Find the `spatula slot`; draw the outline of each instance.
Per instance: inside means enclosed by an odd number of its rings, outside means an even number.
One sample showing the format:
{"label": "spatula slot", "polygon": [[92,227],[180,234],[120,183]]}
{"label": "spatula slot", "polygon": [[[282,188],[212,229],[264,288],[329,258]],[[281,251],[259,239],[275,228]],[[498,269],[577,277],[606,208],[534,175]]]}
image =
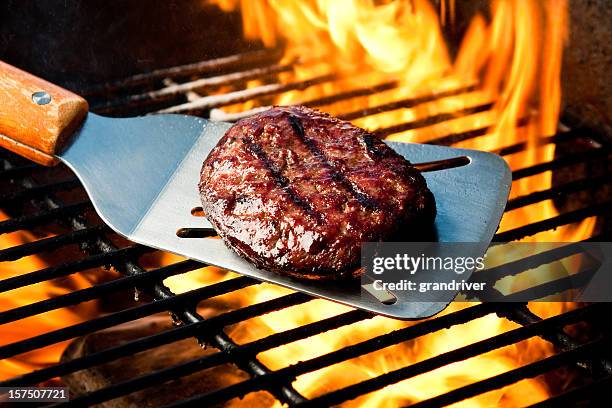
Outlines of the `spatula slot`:
{"label": "spatula slot", "polygon": [[471,160],[470,156],[460,156],[451,158],[434,161],[419,163],[414,163],[413,166],[422,172],[429,172],[462,167],[470,164]]}
{"label": "spatula slot", "polygon": [[366,292],[377,300],[381,303],[387,305],[392,305],[396,303],[398,299],[392,292],[385,290],[378,290],[374,289],[374,284],[366,284],[361,287],[366,291]]}
{"label": "spatula slot", "polygon": [[374,281],[367,276],[364,277],[372,283],[365,283],[364,284],[362,280],[362,289],[381,303],[387,305],[392,305],[396,303],[398,299],[393,293],[387,290],[381,290],[375,289],[374,285]]}
{"label": "spatula slot", "polygon": [[212,228],[181,228],[177,230],[176,235],[181,238],[208,238],[217,236],[216,231]]}
{"label": "spatula slot", "polygon": [[202,217],[206,215],[205,214],[202,207],[200,206],[196,206],[191,209],[191,215],[198,217]]}

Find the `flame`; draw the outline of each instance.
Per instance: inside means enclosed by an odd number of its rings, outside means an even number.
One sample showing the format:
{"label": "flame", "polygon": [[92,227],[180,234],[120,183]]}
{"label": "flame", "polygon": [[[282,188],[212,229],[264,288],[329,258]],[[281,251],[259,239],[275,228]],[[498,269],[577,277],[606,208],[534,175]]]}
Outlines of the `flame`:
{"label": "flame", "polygon": [[[422,142],[439,137],[485,127],[489,129],[485,135],[457,143],[457,147],[491,150],[521,142],[527,142],[528,149],[505,157],[513,170],[552,160],[554,156],[554,145],[539,146],[538,139],[556,133],[561,101],[560,78],[562,51],[568,35],[567,0],[523,1],[491,0],[489,20],[479,14],[470,21],[455,57],[451,58],[441,28],[442,24],[454,24],[455,1],[440,1],[440,14],[428,0],[401,1],[343,0],[209,0],[228,11],[241,8],[245,37],[260,40],[267,46],[285,45],[283,62],[302,61],[294,71],[280,75],[280,82],[296,82],[335,72],[337,80],[275,96],[273,104],[293,104],[391,80],[397,81],[400,86],[384,92],[325,105],[320,108],[332,114],[341,114],[402,99],[472,86],[471,90],[407,108],[400,108],[353,120],[354,124],[372,130],[492,103],[491,109],[466,116],[459,115],[444,122],[391,135],[388,140]],[[351,384],[511,329],[516,326],[492,315],[351,361],[299,377],[293,386],[310,397]],[[553,353],[550,344],[536,338],[437,370],[433,372],[386,388],[382,392],[364,396],[345,405],[393,406],[421,400],[514,368]],[[278,368],[411,324],[379,317],[264,353],[258,356],[272,368]],[[233,334],[246,341],[347,311],[345,307],[322,301],[314,301],[301,306],[257,318],[259,324],[239,326]],[[545,399],[549,392],[542,379],[530,379],[461,403],[456,406],[523,406]],[[500,225],[501,232],[559,215],[551,199],[507,212]],[[592,235],[596,216],[580,222],[527,237],[523,241],[544,242],[579,241]],[[513,182],[511,198],[551,188],[553,173],[547,172]],[[553,316],[571,308],[572,304],[538,302],[529,307],[542,317]],[[283,294],[285,290],[270,286],[245,289],[245,299],[263,300]],[[240,112],[258,106],[255,100],[223,108],[229,112]],[[467,305],[455,303],[445,313]]]}
{"label": "flame", "polygon": [[[371,130],[491,103],[493,108],[466,116],[458,116],[444,122],[391,135],[389,140],[421,142],[466,130],[489,127],[486,135],[462,142],[456,146],[489,150],[525,141],[531,148],[506,157],[512,169],[517,169],[553,159],[554,146],[538,146],[538,138],[556,132],[561,96],[559,82],[562,50],[567,36],[567,0],[544,0],[540,2],[496,0],[491,3],[490,20],[477,14],[469,24],[455,57],[451,58],[440,24],[454,24],[455,1],[440,1],[440,14],[427,0],[397,1],[354,0],[208,0],[228,11],[241,8],[246,38],[261,40],[266,46],[285,45],[284,64],[299,59],[294,71],[278,75],[283,83],[300,81],[335,72],[338,79],[276,96],[274,104],[291,104],[391,80],[399,84],[395,89],[326,105],[321,108],[336,115],[401,99],[472,86],[471,91],[406,108],[400,108],[354,120],[354,124]],[[515,323],[490,315],[298,377],[293,385],[305,396],[314,397],[515,328]],[[397,406],[419,401],[510,370],[552,354],[552,347],[542,339],[535,338],[453,364],[347,402],[345,406]],[[414,324],[381,317],[374,318],[261,353],[258,357],[273,370]],[[350,308],[322,300],[315,300],[234,325],[231,335],[241,343],[346,312]],[[2,327],[1,345],[82,321],[96,314],[95,305],[84,304],[76,308],[58,310]],[[457,404],[464,407],[528,405],[548,398],[548,385],[540,378],[526,380]],[[291,293],[275,285],[261,284],[206,301],[198,308],[204,315],[218,313],[219,307],[237,308]],[[90,285],[85,278],[72,274],[69,285],[46,282],[0,295],[0,311]],[[56,362],[65,343],[0,362],[0,380]],[[209,267],[165,280],[166,285],[178,293],[235,276],[217,268]],[[503,231],[554,216],[558,214],[551,200],[506,213],[499,230]],[[536,241],[577,241],[592,235],[595,218],[525,238]],[[551,187],[551,176],[550,172],[513,182],[512,197]],[[0,279],[47,266],[39,257],[28,257],[2,267]],[[537,303],[529,306],[542,317],[557,315],[573,305],[561,303]],[[35,240],[31,234],[20,232],[0,237],[3,248]],[[232,113],[258,107],[256,100],[223,108]],[[180,257],[165,253],[161,264],[175,263]],[[470,306],[466,303],[453,303],[443,314]],[[262,81],[251,80],[247,87],[261,87]],[[517,126],[525,118],[526,126]]]}
{"label": "flame", "polygon": [[[297,64],[293,73],[283,73],[279,79],[284,82],[305,80],[321,74],[337,73],[339,80],[277,95],[274,104],[292,104],[393,79],[400,82],[396,89],[321,107],[332,114],[344,113],[408,97],[441,92],[478,84],[476,90],[407,108],[398,109],[354,120],[356,125],[373,130],[442,113],[451,113],[490,102],[494,104],[490,110],[391,135],[388,140],[422,142],[438,137],[483,127],[490,127],[488,134],[457,144],[461,147],[489,150],[521,142],[528,142],[529,149],[506,157],[511,167],[516,169],[551,160],[554,154],[554,145],[538,147],[536,139],[556,132],[561,100],[560,78],[562,50],[568,36],[567,0],[535,2],[492,1],[490,22],[478,13],[470,22],[455,58],[451,60],[442,32],[437,10],[426,0],[403,1],[339,0],[210,0],[225,10],[241,9],[245,36],[251,39],[260,39],[267,47],[285,43],[284,63],[306,59],[308,64]],[[510,211],[504,218],[500,232],[558,215],[550,199],[535,206]],[[575,241],[590,236],[595,223],[595,217],[582,222],[526,238],[527,241]],[[512,197],[551,187],[552,173],[548,172],[513,182]],[[247,110],[255,106],[255,100],[224,108],[233,112]],[[454,1],[441,1],[442,16],[456,8]],[[522,120],[527,120],[527,126],[516,126]],[[254,80],[250,85],[259,86]]]}
{"label": "flame", "polygon": [[[404,343],[315,372],[299,377],[294,386],[304,394],[312,397],[380,375],[397,368],[404,367],[485,338],[494,330],[500,332],[508,330],[503,321],[495,316],[489,316],[446,330],[426,335],[410,342]],[[347,404],[347,406],[396,406],[400,404],[412,403],[432,397],[438,394],[506,371],[517,364],[513,350],[505,350],[486,354],[469,360],[462,361],[386,387],[382,392],[369,394]],[[311,339],[296,343],[282,352],[274,350],[261,356],[262,360],[273,367],[280,365],[279,361],[291,363],[337,349],[357,341],[368,339],[376,335],[409,325],[380,317],[370,321],[347,327],[318,338],[313,346]],[[476,402],[470,402],[462,405],[469,406],[479,404],[489,406],[496,405],[504,400],[511,403],[507,406],[515,406],[543,400],[547,394],[544,384],[529,381],[526,387],[517,385],[479,397]],[[457,303],[450,307],[445,313],[464,307]],[[276,329],[276,323],[271,326]]]}
{"label": "flame", "polygon": [[[81,322],[98,314],[97,306],[89,302],[75,306],[69,309],[65,308],[52,311],[3,325],[1,329],[0,346],[12,343],[57,329]],[[64,294],[76,290],[90,286],[89,282],[82,274],[75,274],[65,278],[61,278],[5,292],[0,294],[0,311],[5,311]],[[0,380],[8,379],[58,362],[61,355],[68,342],[63,342],[12,358],[0,361]],[[39,256],[27,256],[16,261],[0,263],[0,280],[19,275],[28,272],[42,269],[48,266]],[[34,241],[38,239],[31,233],[24,230],[0,236],[0,250]],[[0,221],[8,218],[4,213],[0,212]]]}

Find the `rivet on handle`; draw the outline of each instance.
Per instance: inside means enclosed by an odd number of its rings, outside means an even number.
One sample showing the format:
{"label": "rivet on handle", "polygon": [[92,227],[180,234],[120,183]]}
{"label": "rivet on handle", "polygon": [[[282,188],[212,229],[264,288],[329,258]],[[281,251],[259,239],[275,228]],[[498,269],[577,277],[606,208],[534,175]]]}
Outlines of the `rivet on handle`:
{"label": "rivet on handle", "polygon": [[39,91],[32,94],[32,101],[39,105],[45,105],[51,102],[52,100],[51,96],[46,92],[42,91]]}

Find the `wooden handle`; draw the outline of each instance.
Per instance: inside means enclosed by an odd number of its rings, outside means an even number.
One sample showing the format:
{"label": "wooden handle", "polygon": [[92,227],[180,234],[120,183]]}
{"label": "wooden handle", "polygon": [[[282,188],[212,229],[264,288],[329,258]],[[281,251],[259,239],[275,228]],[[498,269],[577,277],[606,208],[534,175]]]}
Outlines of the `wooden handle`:
{"label": "wooden handle", "polygon": [[0,146],[1,146],[38,163],[49,166],[56,164],[58,159],[53,156],[60,152],[63,146],[82,122],[88,111],[88,104],[83,98],[69,91],[0,61]]}

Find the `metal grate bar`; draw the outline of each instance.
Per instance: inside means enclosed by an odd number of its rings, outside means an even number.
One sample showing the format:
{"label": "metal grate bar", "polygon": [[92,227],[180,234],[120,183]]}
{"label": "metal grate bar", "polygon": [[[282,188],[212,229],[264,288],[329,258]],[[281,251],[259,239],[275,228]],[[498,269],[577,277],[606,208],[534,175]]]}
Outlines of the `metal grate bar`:
{"label": "metal grate bar", "polygon": [[566,245],[548,250],[514,261],[502,264],[476,273],[486,277],[487,281],[494,282],[506,277],[516,275],[530,269],[533,269],[545,264],[549,264],[582,252],[584,250],[581,247],[582,241],[575,243],[569,243]]}
{"label": "metal grate bar", "polygon": [[492,295],[489,301],[499,301],[514,302],[518,303],[524,299],[531,299],[533,300],[542,299],[549,296],[564,292],[571,289],[582,288],[592,278],[594,273],[599,269],[599,266],[588,268],[584,270],[568,276],[536,285],[520,291],[507,294],[500,293],[496,295]]}
{"label": "metal grate bar", "polygon": [[608,156],[611,152],[605,148],[599,148],[597,149],[593,149],[583,153],[578,153],[566,156],[547,162],[534,165],[529,167],[516,170],[513,173],[513,181],[519,180],[519,179],[548,171],[553,170],[572,165],[588,162],[593,159]]}
{"label": "metal grate bar", "polygon": [[121,80],[107,83],[84,90],[80,93],[85,96],[97,94],[106,94],[110,92],[147,84],[167,78],[171,78],[184,77],[198,74],[200,75],[212,72],[217,72],[248,64],[260,64],[275,60],[281,57],[283,51],[279,49],[264,49],[251,52],[224,57],[173,67],[154,70],[143,74],[139,74],[128,77]]}
{"label": "metal grate bar", "polygon": [[[283,380],[278,383],[281,384],[268,390],[280,400],[286,403],[293,405],[304,400],[303,396],[293,389],[290,383]],[[197,336],[198,341],[211,344],[224,352],[230,353],[237,348],[237,344],[227,336],[222,329],[217,334],[204,337]],[[238,367],[254,376],[253,378],[268,374],[271,371],[254,357],[253,359],[239,360],[235,362]],[[173,316],[187,324],[206,320],[194,310],[187,309],[183,309],[178,312],[175,308]],[[153,285],[152,292],[156,299],[172,300],[177,296],[161,283]],[[250,279],[251,284],[258,283]],[[135,272],[129,272],[130,274]]]}
{"label": "metal grate bar", "polygon": [[433,332],[442,329],[467,322],[494,312],[500,305],[488,304],[481,304],[431,320],[418,323],[412,326],[394,331],[332,352],[273,372],[267,375],[253,378],[219,390],[197,396],[171,405],[172,406],[197,405],[205,401],[210,405],[245,395],[251,392],[264,389],[275,382],[284,379],[293,379],[297,376],[353,358]]}
{"label": "metal grate bar", "polygon": [[[523,326],[525,326],[541,322],[544,320],[536,315],[524,304],[518,307],[498,311],[498,315]],[[543,334],[540,336],[562,350],[570,350],[577,347],[579,344],[562,330],[557,331],[551,331]],[[590,361],[582,361],[578,362],[577,366],[590,372],[605,373],[612,374],[612,363],[604,357]],[[599,307],[605,308],[604,304],[599,304]],[[565,312],[565,315],[569,312]]]}
{"label": "metal grate bar", "polygon": [[[569,141],[579,137],[578,131],[570,130],[571,131],[560,132],[554,135],[550,136],[542,137],[538,138],[535,142],[535,146],[542,146],[553,143],[559,143]],[[489,152],[504,156],[520,152],[521,152],[532,146],[529,141],[524,141],[492,150]]]}
{"label": "metal grate bar", "polygon": [[31,228],[43,223],[50,221],[54,221],[61,218],[65,218],[79,214],[81,214],[84,210],[92,208],[92,203],[88,201],[82,201],[75,204],[71,204],[60,207],[47,210],[31,215],[27,215],[10,219],[5,221],[0,222],[0,234]]}
{"label": "metal grate bar", "polygon": [[[396,88],[399,84],[395,81],[390,81],[375,85],[353,89],[346,91],[301,102],[295,103],[293,105],[297,104],[312,107],[317,107],[358,97],[371,95]],[[259,106],[254,108],[235,113],[227,113],[219,109],[213,109],[210,113],[210,119],[216,121],[234,122],[261,112],[271,108],[273,106]]]}
{"label": "metal grate bar", "polygon": [[311,400],[304,404],[304,406],[328,406],[337,404],[380,389],[386,386],[439,368],[452,363],[468,359],[490,351],[502,348],[538,335],[543,332],[577,322],[584,318],[586,313],[602,307],[600,305],[592,305],[568,312],[563,315],[555,316],[527,326],[520,327],[490,338],[444,353],[426,360],[420,361],[410,366],[395,370],[327,394]]}
{"label": "metal grate bar", "polygon": [[540,402],[532,405],[528,408],[569,407],[573,403],[586,400],[587,404],[583,406],[597,406],[597,402],[601,404],[600,406],[606,406],[609,402],[609,395],[610,385],[612,385],[612,376],[595,381],[591,383],[554,396],[545,401]]}
{"label": "metal grate bar", "polygon": [[176,97],[195,90],[203,90],[221,86],[226,86],[250,80],[267,78],[280,73],[293,71],[293,64],[274,64],[269,66],[255,68],[248,70],[204,78],[178,84],[176,83],[157,90],[138,94],[134,94],[124,98],[116,98],[104,103],[92,105],[92,109],[100,113],[111,112],[118,109],[123,109],[152,102],[161,102],[167,100],[172,100]]}
{"label": "metal grate bar", "polygon": [[320,333],[346,326],[375,317],[373,314],[360,310],[352,310],[338,315],[291,329],[283,332],[275,333],[266,337],[241,346],[238,352],[248,354],[259,353],[285,344],[289,344],[296,341],[307,338]]}
{"label": "metal grate bar", "polygon": [[587,357],[592,357],[595,352],[601,352],[604,344],[602,339],[582,345],[578,346],[574,349],[560,353],[492,377],[454,390],[442,395],[410,405],[411,408],[422,408],[431,407],[433,408],[450,405],[457,402],[507,386],[527,378],[532,378],[571,363],[577,360]]}
{"label": "metal grate bar", "polygon": [[[243,319],[242,315],[260,315],[278,307],[274,305],[270,310],[268,305],[264,310],[264,304],[270,305],[268,301],[224,314],[223,323],[206,321],[181,326],[156,334],[135,340],[101,351],[32,372],[23,375],[4,382],[2,386],[33,385],[57,377],[65,375],[100,364],[116,360],[123,357],[198,335],[200,331],[207,328],[231,324],[230,322],[238,322]],[[342,326],[349,325],[375,316],[362,311],[354,310],[345,313],[272,335],[238,347],[230,355],[254,355],[263,351],[322,333]],[[257,311],[245,311],[245,308],[258,307]],[[233,312],[237,317],[229,318]],[[229,359],[230,354],[225,353]]]}
{"label": "metal grate bar", "polygon": [[[372,315],[361,311],[352,311],[283,332],[274,334],[265,338],[240,346],[230,353],[221,352],[184,363],[135,379],[131,379],[121,384],[116,384],[117,388],[109,395],[103,393],[104,397],[97,394],[77,399],[70,402],[77,405],[97,403],[145,388],[149,387],[154,384],[160,383],[217,365],[223,364],[231,361],[240,355],[254,355],[268,349],[273,348],[335,328],[373,317]],[[292,297],[297,304],[310,300],[308,296],[297,293],[283,297],[288,298]],[[221,323],[214,323],[214,326],[223,326],[244,320],[244,316],[238,316],[229,321],[225,321]],[[242,309],[217,317],[211,318],[208,322],[236,313],[242,312]],[[272,302],[276,302],[280,299],[274,300],[255,305],[248,308],[260,307]],[[288,307],[284,304],[280,306],[276,305],[266,309],[272,309]],[[174,333],[182,329],[186,329],[190,326],[174,329]],[[190,336],[188,334],[179,337],[183,338]],[[473,308],[481,308],[479,305]],[[161,338],[162,334],[156,336]],[[260,310],[257,314],[261,314]]]}
{"label": "metal grate bar", "polygon": [[[102,321],[106,326],[102,325],[99,327],[94,324],[88,325],[91,321],[79,325],[72,336],[64,329],[49,333],[34,338],[10,345],[17,349],[36,344],[36,339],[54,342],[59,338],[68,336],[65,340],[81,335],[86,334],[92,330],[97,330],[115,325],[122,322],[111,323],[107,321]],[[147,285],[147,292],[159,301],[142,307],[159,304],[163,300],[171,303],[176,301],[177,296],[164,286],[161,281],[152,285]],[[270,390],[275,397],[283,402],[296,403],[302,401],[303,397],[292,388],[289,383]],[[93,242],[82,247],[84,251],[103,252],[110,252],[117,249],[106,237],[100,236]],[[268,369],[255,358],[238,363],[239,367],[252,375],[256,376],[268,373]],[[218,334],[209,337],[211,344],[223,351],[229,351],[237,346],[222,330]],[[112,265],[118,270],[129,276],[145,274],[151,274],[132,261],[126,261]],[[192,323],[204,320],[202,316],[190,309],[172,309],[173,316],[185,323]],[[80,229],[88,227],[82,218],[76,216],[68,219],[68,224],[74,229]],[[48,195],[39,205],[52,209],[62,208],[60,203]],[[33,182],[29,179],[25,179],[20,182],[26,187],[33,187]],[[246,279],[245,286],[257,283],[251,279]],[[222,282],[212,287],[224,287],[224,282]],[[242,281],[238,278],[231,281]],[[96,325],[101,323],[98,319]],[[134,316],[131,320],[138,318]],[[12,354],[17,353],[12,350]]]}
{"label": "metal grate bar", "polygon": [[493,105],[492,103],[488,103],[466,108],[450,113],[444,113],[409,122],[399,124],[374,130],[371,132],[378,137],[384,138],[392,134],[399,133],[405,131],[424,127],[443,122],[453,119],[487,111],[491,109]]}
{"label": "metal grate bar", "polygon": [[47,238],[0,250],[0,262],[17,260],[23,257],[47,251],[50,251],[66,245],[78,243],[81,241],[86,240],[94,236],[103,232],[109,228],[105,225],[96,226],[77,230],[68,233]]}
{"label": "metal grate bar", "polygon": [[[134,314],[120,314],[126,312],[140,314],[142,307],[149,311],[156,309],[160,302],[167,302],[168,307],[160,311],[169,310],[186,325],[169,331],[137,340],[75,360],[39,370],[11,380],[12,384],[19,384],[19,379],[27,379],[31,384],[51,378],[46,376],[64,375],[88,367],[125,356],[138,350],[146,350],[156,346],[192,336],[210,343],[221,351],[212,355],[153,373],[147,378],[158,383],[177,378],[177,373],[185,373],[189,370],[199,371],[205,366],[233,362],[254,377],[234,386],[202,395],[184,402],[184,404],[196,404],[209,397],[208,403],[230,399],[232,393],[247,393],[241,387],[263,388],[273,393],[276,398],[290,405],[314,405],[319,402],[330,401],[340,395],[344,398],[350,387],[320,397],[311,402],[306,400],[291,387],[292,380],[304,370],[311,371],[321,368],[334,364],[334,358],[341,358],[337,362],[352,358],[351,353],[358,355],[366,354],[369,346],[373,352],[393,344],[395,333],[389,333],[348,348],[347,354],[343,355],[341,350],[301,363],[272,372],[257,360],[256,356],[258,352],[304,338],[371,317],[364,312],[353,311],[333,318],[323,320],[280,333],[243,345],[237,345],[223,331],[224,327],[263,313],[274,304],[275,310],[292,306],[291,299],[307,301],[312,298],[305,295],[295,294],[239,309],[205,320],[196,311],[195,306],[201,299],[195,297],[189,301],[172,302],[185,295],[175,295],[159,281],[159,277],[150,285],[150,274],[148,278],[136,279],[131,285],[142,285],[147,293],[154,297],[157,301],[110,315],[114,320],[105,321],[101,318],[46,334],[33,338],[52,344],[72,333],[67,339],[102,328],[114,326],[130,315],[126,321],[137,319]],[[184,94],[198,88],[195,84],[205,87],[214,85],[215,81],[220,82],[220,78],[233,79],[237,82],[246,75],[264,72],[272,67],[281,67],[271,63],[259,69],[246,69],[232,73],[192,81],[181,84],[171,83],[167,78],[178,77],[186,77],[195,73],[210,72],[221,73],[225,68],[231,71],[232,67],[249,65],[230,56],[226,61],[217,60],[216,64],[199,63],[168,70],[161,70],[154,74],[148,74],[133,77],[129,80],[116,82],[117,87],[101,87],[101,92],[107,92],[111,89],[123,92],[127,88],[142,85],[152,85],[152,82],[164,80],[166,87],[148,94],[142,87],[132,97],[137,99],[136,103],[162,99],[166,97]],[[82,232],[78,237],[67,234],[45,239],[29,244],[22,245],[0,252],[0,257],[7,256],[12,260],[35,252],[36,245],[44,251],[72,243],[79,243],[82,249],[94,255],[82,261],[86,262],[96,258],[98,262],[106,260],[130,279],[152,273],[145,271],[133,261],[131,256],[121,256],[118,249],[102,234]],[[538,335],[561,348],[565,356],[579,346],[573,339],[561,330],[553,330],[556,326],[549,329],[544,326],[554,318],[543,320],[529,310],[526,305],[493,305],[489,304],[469,308],[470,312],[463,311],[449,314],[452,318],[444,316],[418,323],[408,329],[415,333],[422,329],[422,335],[446,327],[462,323],[453,320],[465,313],[476,315],[475,311],[489,310],[486,314],[495,312],[499,316],[520,323],[524,329],[540,324],[543,329],[532,335]],[[196,110],[246,101],[257,97],[271,95],[294,89],[303,89],[316,84],[299,82],[291,84],[273,84],[234,92],[224,95],[215,95],[200,97],[196,95],[188,95],[191,99],[190,103],[210,103],[210,105]],[[0,199],[13,200],[24,200],[42,197],[37,204],[53,211],[62,209],[67,207],[48,196],[59,189],[49,188],[45,191],[45,186],[36,186],[27,180],[23,186],[29,189],[16,193],[8,193]],[[0,287],[14,288],[52,278],[55,274],[62,275],[72,268],[78,271],[77,262],[66,264],[34,272],[0,282]],[[142,388],[150,387],[152,383],[147,383],[142,376],[111,387],[98,390],[77,400],[79,402],[105,401],[114,398],[114,395],[124,395],[134,391],[129,384],[141,384]],[[397,83],[391,81],[374,87],[366,87],[320,98],[309,103],[324,104],[385,91],[396,87]],[[537,228],[551,229],[559,225],[575,222],[590,216],[589,208],[562,214],[555,218],[536,223]],[[0,233],[4,228],[8,232],[33,226],[57,217],[45,218],[47,210],[35,214],[22,217],[25,221],[20,224],[5,224],[18,219],[0,222]],[[443,137],[429,143],[454,143],[474,137],[486,135],[490,128],[482,128],[471,131]],[[548,191],[541,191],[527,196],[519,197],[511,205],[518,207],[535,203],[553,197],[555,193]],[[85,207],[80,210],[58,217],[74,229],[91,228],[85,226],[85,221],[79,217],[89,208]],[[578,365],[593,371],[612,372],[610,365],[603,357],[588,358],[595,361],[579,361]],[[404,101],[396,101],[391,103],[354,112],[350,112],[345,115],[357,115],[360,111],[364,116],[409,106],[400,106]],[[421,125],[419,121],[396,125],[400,130],[402,126],[423,126],[456,118],[457,112],[426,119]],[[556,194],[564,194],[587,189],[586,181],[582,180],[557,187]],[[538,145],[568,140],[578,136],[572,132],[565,132],[538,141]],[[524,142],[498,149],[500,154],[506,155],[516,153],[532,146]],[[29,172],[16,167],[0,172],[0,174],[14,177],[29,176]],[[495,236],[508,237],[527,232],[527,235],[539,232],[531,232],[527,225]],[[0,357],[7,347],[13,347],[13,351],[27,348],[29,339],[0,348]],[[516,172],[521,177],[525,177],[549,169],[544,166],[543,170],[536,168],[521,169]],[[595,211],[595,215],[608,211],[611,203],[602,203]],[[70,304],[81,296],[83,291],[75,291],[73,300],[62,300]],[[566,158],[562,158],[542,165],[557,166]],[[512,377],[508,372],[506,377],[494,377],[491,384]],[[268,58],[261,56],[251,62],[257,66]],[[257,283],[244,277],[244,285],[248,286]],[[358,389],[356,384],[354,391],[358,396],[364,393],[364,388]],[[330,77],[321,79],[321,83],[337,79],[330,74]],[[561,323],[569,313],[556,316]],[[398,370],[410,373],[414,366]],[[484,387],[482,382],[467,387]],[[34,165],[30,172],[38,171],[39,167]],[[170,108],[184,108],[187,103]],[[601,176],[602,180],[609,180],[609,175]],[[439,95],[429,97],[433,99],[443,97]],[[378,379],[365,381],[366,385]],[[436,397],[458,398],[446,395]],[[465,393],[464,388],[455,391]],[[51,272],[55,267],[61,271]],[[532,263],[543,262],[533,259]],[[115,283],[119,288],[124,284]],[[468,321],[478,317],[473,315]],[[560,166],[580,163],[581,162],[581,161]],[[194,263],[194,269],[200,265]],[[113,287],[109,281],[107,287]],[[233,282],[240,281],[237,277]],[[377,108],[382,110],[376,113]],[[418,103],[428,102],[424,100]],[[393,377],[383,377],[389,379]]]}
{"label": "metal grate bar", "polygon": [[80,181],[75,177],[65,180],[49,184],[39,186],[20,191],[13,191],[0,195],[0,205],[6,205],[11,202],[22,201],[46,195],[51,192],[70,190],[81,186]]}
{"label": "metal grate bar", "polygon": [[247,101],[256,97],[266,96],[286,92],[292,90],[302,90],[321,83],[330,82],[338,78],[336,74],[325,74],[301,81],[289,83],[279,83],[264,85],[258,87],[216,95],[204,96],[187,103],[177,105],[157,111],[156,113],[177,113],[186,112],[209,109],[233,104]]}
{"label": "metal grate bar", "polygon": [[487,126],[463,132],[457,133],[452,134],[431,139],[425,142],[427,144],[449,146],[460,142],[478,137],[485,136],[493,129]]}
{"label": "metal grate bar", "polygon": [[506,211],[512,210],[546,200],[555,198],[565,194],[573,193],[593,188],[595,186],[600,187],[609,183],[612,182],[612,172],[609,172],[601,176],[591,178],[587,178],[570,182],[544,190],[538,191],[509,200],[506,207]]}
{"label": "metal grate bar", "polygon": [[[336,116],[345,120],[350,120],[402,108],[408,108],[413,107],[419,104],[443,98],[449,96],[458,95],[464,92],[468,92],[474,89],[472,86],[430,94],[417,97],[412,97],[373,107],[342,114]],[[397,88],[400,84],[396,81],[389,81],[381,84],[355,89],[313,99],[293,103],[293,105],[302,105],[312,107],[318,107],[358,97],[371,95]],[[235,113],[226,113],[222,111],[212,111],[210,116],[212,120],[219,121],[235,121],[269,109],[272,106],[259,106],[251,109]]]}
{"label": "metal grate bar", "polygon": [[421,96],[405,98],[391,102],[354,111],[338,115],[339,118],[349,121],[381,113],[404,108],[410,108],[425,103],[451,96],[455,96],[476,90],[476,86],[474,85],[464,87],[433,93]]}
{"label": "metal grate bar", "polygon": [[[194,290],[173,297],[134,307],[60,329],[14,343],[0,347],[0,359],[7,358],[86,334],[157,313],[172,310],[179,307],[183,307],[187,304],[191,305],[207,298],[216,296],[246,287],[256,283],[248,278],[237,278]],[[190,260],[159,269],[169,276],[187,272],[196,268],[199,266]]]}
{"label": "metal grate bar", "polygon": [[[454,133],[448,135],[435,138],[429,140],[423,143],[431,144],[449,146],[460,142],[478,137],[486,136],[489,132],[493,130],[492,126],[487,126],[466,131],[462,132]],[[530,120],[527,118],[522,118],[517,121],[516,126],[517,129],[526,126]]]}
{"label": "metal grate bar", "polygon": [[[89,406],[100,403],[156,385],[217,365],[222,364],[220,361],[228,362],[236,359],[235,350],[231,352],[219,352],[217,359],[209,359],[209,364],[204,364],[206,357],[180,364],[161,370],[114,384],[102,389],[75,398],[62,406]],[[280,309],[301,304],[313,299],[309,296],[298,292],[288,295],[211,318],[201,323],[200,331],[209,327],[214,330],[242,321],[250,316],[264,314]],[[210,360],[219,360],[216,364],[210,365]]]}
{"label": "metal grate bar", "polygon": [[[71,306],[98,298],[103,295],[145,283],[147,280],[156,278],[163,279],[181,272],[167,268],[160,268],[153,273],[149,272],[152,275],[146,276],[145,274],[124,277],[90,287],[19,307],[0,313],[0,325],[40,314],[64,307]],[[144,252],[149,252],[154,251],[154,249],[146,247],[138,248]],[[195,297],[195,291],[190,291],[182,295],[191,294]],[[192,298],[187,295],[186,298]]]}
{"label": "metal grate bar", "polygon": [[52,279],[65,276],[94,267],[101,267],[120,259],[131,259],[156,250],[151,248],[135,245],[104,254],[99,254],[80,259],[76,261],[46,268],[36,271],[8,278],[0,281],[0,293]]}
{"label": "metal grate bar", "polygon": [[608,201],[584,208],[567,212],[551,218],[498,233],[494,237],[494,241],[501,242],[507,242],[521,239],[528,236],[534,235],[538,233],[556,228],[560,226],[578,222],[586,218],[602,214],[608,214],[612,208],[612,201]]}
{"label": "metal grate bar", "polygon": [[367,96],[383,92],[389,90],[397,88],[399,84],[397,81],[389,81],[377,85],[354,89],[330,95],[308,100],[300,103],[302,105],[313,107],[323,106],[342,101],[359,97]]}

